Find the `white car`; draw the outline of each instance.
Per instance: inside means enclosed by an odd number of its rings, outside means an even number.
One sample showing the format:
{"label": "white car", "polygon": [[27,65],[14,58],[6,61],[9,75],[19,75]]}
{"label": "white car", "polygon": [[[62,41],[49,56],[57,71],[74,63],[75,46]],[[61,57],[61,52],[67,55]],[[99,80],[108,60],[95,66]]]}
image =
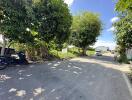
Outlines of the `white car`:
{"label": "white car", "polygon": [[98,56],[102,56],[102,55],[101,51],[96,51],[95,55]]}

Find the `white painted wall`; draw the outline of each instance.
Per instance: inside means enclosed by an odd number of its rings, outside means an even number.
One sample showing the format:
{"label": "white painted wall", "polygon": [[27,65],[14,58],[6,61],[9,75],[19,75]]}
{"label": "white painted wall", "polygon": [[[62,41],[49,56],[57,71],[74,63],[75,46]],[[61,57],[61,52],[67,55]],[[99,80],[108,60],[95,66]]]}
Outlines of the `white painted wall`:
{"label": "white painted wall", "polygon": [[126,52],[127,57],[128,59],[132,59],[132,49],[128,49]]}

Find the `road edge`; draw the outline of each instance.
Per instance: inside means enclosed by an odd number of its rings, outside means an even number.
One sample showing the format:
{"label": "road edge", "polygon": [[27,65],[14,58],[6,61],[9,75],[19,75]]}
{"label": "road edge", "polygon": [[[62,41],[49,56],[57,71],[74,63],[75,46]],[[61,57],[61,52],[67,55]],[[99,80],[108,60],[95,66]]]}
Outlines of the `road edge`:
{"label": "road edge", "polygon": [[122,75],[125,81],[128,88],[129,92],[132,98],[132,86],[129,79],[128,78],[126,74],[122,72]]}

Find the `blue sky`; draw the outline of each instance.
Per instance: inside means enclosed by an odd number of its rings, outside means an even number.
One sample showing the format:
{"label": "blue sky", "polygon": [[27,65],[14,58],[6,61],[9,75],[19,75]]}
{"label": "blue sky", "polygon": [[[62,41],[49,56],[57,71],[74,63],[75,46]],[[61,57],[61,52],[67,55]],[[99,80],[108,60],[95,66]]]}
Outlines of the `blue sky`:
{"label": "blue sky", "polygon": [[72,14],[75,15],[79,12],[82,11],[91,11],[99,14],[103,24],[103,30],[100,37],[98,39],[97,43],[95,43],[95,46],[103,45],[104,46],[109,46],[112,50],[115,46],[115,42],[114,37],[112,30],[114,30],[113,26],[112,28],[112,23],[118,20],[116,12],[114,10],[115,4],[114,0],[65,0],[65,1],[69,6],[69,8]]}

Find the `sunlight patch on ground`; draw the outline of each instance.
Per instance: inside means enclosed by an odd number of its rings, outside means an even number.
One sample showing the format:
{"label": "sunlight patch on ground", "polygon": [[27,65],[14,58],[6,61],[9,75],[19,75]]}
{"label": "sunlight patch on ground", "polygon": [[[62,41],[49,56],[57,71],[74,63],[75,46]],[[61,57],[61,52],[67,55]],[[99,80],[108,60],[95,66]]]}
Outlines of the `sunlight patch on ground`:
{"label": "sunlight patch on ground", "polygon": [[129,72],[130,70],[130,68],[128,64],[122,64],[118,65],[105,63],[101,63],[101,65],[107,68],[109,68],[121,71],[122,72]]}
{"label": "sunlight patch on ground", "polygon": [[[95,64],[98,64],[101,65],[102,67],[105,67],[105,68],[111,68],[112,69],[118,70],[123,72],[130,72],[130,68],[128,64],[118,64],[119,63],[115,64],[114,60],[113,62],[110,61],[102,61],[102,60],[89,59],[89,58],[74,58],[74,59],[72,59],[71,61],[86,62],[86,63],[95,63],[93,64],[93,67],[96,67],[96,65]],[[114,62],[114,63],[113,63]]]}
{"label": "sunlight patch on ground", "polygon": [[68,69],[69,68],[72,66],[68,65]]}
{"label": "sunlight patch on ground", "polygon": [[26,70],[19,70],[18,73],[24,72]]}
{"label": "sunlight patch on ground", "polygon": [[82,68],[74,66],[72,67],[76,69],[82,70]]}
{"label": "sunlight patch on ground", "polygon": [[52,65],[55,66],[55,67],[61,65],[57,63],[57,64]]}
{"label": "sunlight patch on ground", "polygon": [[35,88],[33,92],[34,96],[39,96],[37,95],[43,94],[41,93],[45,91],[45,89],[41,88],[36,88],[36,90]]}
{"label": "sunlight patch on ground", "polygon": [[29,75],[25,75],[28,77],[32,76],[32,74],[27,74]]}
{"label": "sunlight patch on ground", "polygon": [[10,92],[14,92],[18,89],[12,88],[8,91]]}
{"label": "sunlight patch on ground", "polygon": [[55,100],[58,100],[62,97],[60,96],[55,98],[57,99]]}
{"label": "sunlight patch on ground", "polygon": [[0,81],[4,81],[10,79],[12,78],[7,75],[0,75]]}
{"label": "sunlight patch on ground", "polygon": [[[24,96],[29,94],[25,91],[27,90],[18,90],[15,88],[11,88],[11,90],[10,88],[8,92],[10,93],[15,92],[15,95],[18,97],[24,97]],[[35,97],[40,95],[46,90],[44,89],[40,87],[41,88],[36,88],[32,90],[34,91],[30,92],[31,94],[32,92],[33,96],[35,96]],[[35,100],[32,98],[28,99],[31,100]],[[55,90],[52,90],[53,93]]]}
{"label": "sunlight patch on ground", "polygon": [[73,71],[73,73],[78,75],[79,73],[75,71]]}
{"label": "sunlight patch on ground", "polygon": [[35,100],[32,98],[28,99],[31,100]]}
{"label": "sunlight patch on ground", "polygon": [[48,65],[52,65],[52,63],[48,63]]}
{"label": "sunlight patch on ground", "polygon": [[63,71],[69,72],[69,70],[65,70]]}
{"label": "sunlight patch on ground", "polygon": [[25,78],[20,77],[19,80],[23,80]]}
{"label": "sunlight patch on ground", "polygon": [[32,68],[36,66],[35,65],[31,65],[28,67]]}
{"label": "sunlight patch on ground", "polygon": [[25,90],[21,90],[16,92],[16,96],[23,97],[25,94],[26,96],[26,91]]}
{"label": "sunlight patch on ground", "polygon": [[56,67],[51,67],[52,69],[56,69]]}
{"label": "sunlight patch on ground", "polygon": [[62,70],[64,69],[60,69],[58,70]]}
{"label": "sunlight patch on ground", "polygon": [[19,70],[18,73],[20,75],[22,75],[22,72],[26,71],[24,70]]}
{"label": "sunlight patch on ground", "polygon": [[56,89],[52,89],[51,92],[51,93],[56,91]]}

